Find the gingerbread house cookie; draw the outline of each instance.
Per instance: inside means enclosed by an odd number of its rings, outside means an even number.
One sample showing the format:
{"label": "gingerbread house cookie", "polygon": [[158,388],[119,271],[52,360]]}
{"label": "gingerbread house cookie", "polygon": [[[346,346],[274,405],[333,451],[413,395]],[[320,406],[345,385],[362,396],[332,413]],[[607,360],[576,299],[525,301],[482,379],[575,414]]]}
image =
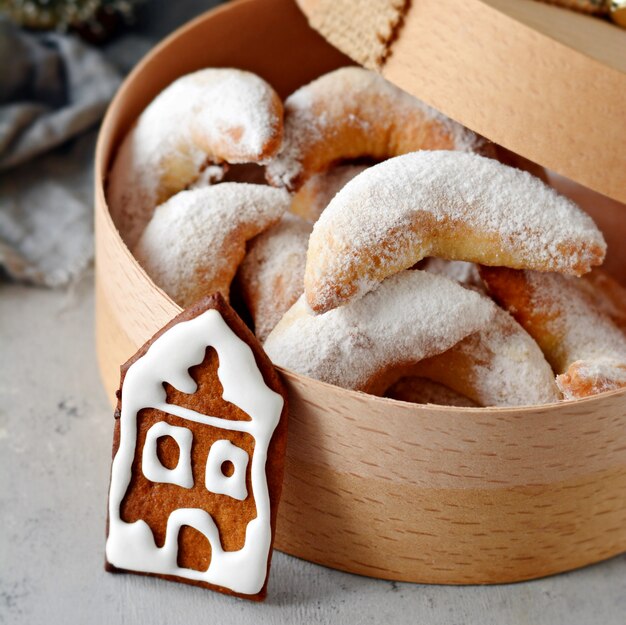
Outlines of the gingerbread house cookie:
{"label": "gingerbread house cookie", "polygon": [[280,379],[256,339],[221,296],[213,294],[183,312],[140,349],[122,368],[114,437],[106,558],[108,570],[142,573],[185,582],[260,601],[265,597],[277,509],[282,483],[286,434],[286,402]]}

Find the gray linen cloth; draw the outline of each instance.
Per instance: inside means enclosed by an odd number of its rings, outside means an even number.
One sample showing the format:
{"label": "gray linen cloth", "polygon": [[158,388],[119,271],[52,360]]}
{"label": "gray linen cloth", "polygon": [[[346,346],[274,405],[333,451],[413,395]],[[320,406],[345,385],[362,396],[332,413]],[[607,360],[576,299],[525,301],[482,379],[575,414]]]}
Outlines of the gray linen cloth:
{"label": "gray linen cloth", "polygon": [[54,33],[26,33],[0,17],[0,275],[4,271],[10,278],[50,286],[64,285],[77,277],[90,262],[93,255],[93,157],[97,125],[124,74],[161,38],[183,23],[218,4],[219,0],[148,0],[140,8],[140,14],[132,33],[124,34],[102,48],[93,48],[73,36]]}
{"label": "gray linen cloth", "polygon": [[6,20],[0,20],[0,173],[0,263],[11,277],[49,286],[63,285],[85,268],[92,256],[91,168],[94,138],[93,132],[45,156],[41,155],[93,127],[101,118],[120,81],[119,72],[105,60],[101,53],[69,35],[25,33]]}

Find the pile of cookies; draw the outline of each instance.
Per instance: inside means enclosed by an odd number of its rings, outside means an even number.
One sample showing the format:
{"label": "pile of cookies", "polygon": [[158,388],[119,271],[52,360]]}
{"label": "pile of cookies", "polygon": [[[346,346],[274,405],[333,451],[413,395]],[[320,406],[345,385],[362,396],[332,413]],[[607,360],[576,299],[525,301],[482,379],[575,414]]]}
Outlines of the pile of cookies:
{"label": "pile of cookies", "polygon": [[107,200],[129,248],[156,284],[184,308],[214,291],[241,303],[274,364],[338,386],[407,401],[460,406],[506,406],[540,404],[579,398],[626,386],[626,290],[597,267],[605,260],[606,244],[596,225],[580,208],[545,184],[542,170],[520,159],[513,162],[496,146],[365,69],[348,66],[325,75],[297,90],[283,103],[270,85],[257,75],[234,69],[205,69],[175,81],[147,107],[123,141],[108,177]]}

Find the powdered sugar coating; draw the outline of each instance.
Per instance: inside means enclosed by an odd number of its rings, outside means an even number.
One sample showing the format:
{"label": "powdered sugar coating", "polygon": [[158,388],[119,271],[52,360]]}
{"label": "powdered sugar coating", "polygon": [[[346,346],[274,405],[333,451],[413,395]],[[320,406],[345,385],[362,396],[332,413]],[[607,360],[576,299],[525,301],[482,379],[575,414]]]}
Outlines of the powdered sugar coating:
{"label": "powdered sugar coating", "polygon": [[180,192],[158,207],[135,248],[134,255],[157,285],[182,306],[187,306],[202,296],[218,291],[228,299],[230,284],[245,253],[245,242],[277,222],[289,207],[290,198],[287,192],[266,186],[241,183],[222,183],[215,186]]}
{"label": "powdered sugar coating", "polygon": [[534,311],[532,316],[544,318],[545,322],[544,331],[557,338],[551,342],[550,358],[557,373],[564,373],[573,362],[579,360],[599,362],[608,359],[626,364],[626,336],[596,304],[586,291],[586,285],[579,278],[554,274],[541,274],[527,270],[524,275],[530,294],[530,305]]}
{"label": "powdered sugar coating", "polygon": [[[547,404],[558,401],[560,397],[555,383],[553,371],[536,342],[510,314],[499,307],[484,295],[494,312],[492,321],[483,329],[467,337],[447,351],[417,364],[415,368],[416,375],[432,378],[474,401],[478,406],[514,406]],[[430,258],[422,265],[425,271],[446,276],[469,288],[485,294],[485,288],[475,264],[461,261],[448,261],[437,258]]]}
{"label": "powdered sugar coating", "polygon": [[452,261],[441,258],[430,257],[425,259],[418,265],[419,269],[432,273],[445,276],[460,283],[465,286],[470,287],[481,292],[485,292],[485,288],[479,274],[478,267],[475,263],[463,261]]}
{"label": "powdered sugar coating", "polygon": [[197,189],[221,182],[224,178],[227,172],[227,165],[224,164],[220,165],[210,165],[201,170],[194,182],[188,185],[187,184],[187,189]]}
{"label": "powdered sugar coating", "polygon": [[604,313],[626,334],[626,289],[617,281],[601,269],[595,269],[585,276],[579,286],[589,295],[595,305]]}
{"label": "powdered sugar coating", "polygon": [[[497,406],[502,407],[545,404],[557,402],[560,398],[552,370],[535,341],[509,314],[493,304],[494,317],[486,327],[470,335],[443,353],[424,360],[412,367],[412,377],[404,377],[384,393],[389,396],[408,401],[412,394],[418,398],[427,397],[433,403],[460,406]],[[438,390],[422,383],[430,380],[441,385],[444,391],[451,389],[447,394],[440,390],[438,395],[432,394]]]}
{"label": "powdered sugar coating", "polygon": [[[465,371],[455,371],[453,367],[445,376],[448,380],[456,376],[467,376],[462,381],[462,387],[470,398],[482,406],[501,406],[499,407],[546,404],[558,401],[559,394],[555,385],[553,372],[536,342],[507,312],[492,304],[494,314],[492,322],[484,329],[468,337],[452,348],[468,367]],[[467,390],[467,386],[471,386],[471,393]],[[459,389],[455,384],[452,388]]]}
{"label": "powdered sugar coating", "polygon": [[602,306],[596,304],[601,293],[589,291],[593,284],[586,279],[549,273],[482,267],[480,271],[489,291],[499,303],[506,307],[535,339],[558,376],[557,383],[567,398],[583,397],[610,388],[616,388],[623,375],[622,367],[626,367],[626,335],[613,321]]}
{"label": "powdered sugar coating", "polygon": [[264,341],[285,313],[303,293],[303,281],[308,241],[312,225],[295,215],[286,213],[279,223],[257,236],[250,242],[246,256],[239,269],[238,280],[244,300],[254,320],[255,332],[260,341]]}
{"label": "powdered sugar coating", "polygon": [[314,227],[310,240],[305,277],[305,290],[309,304],[315,311],[323,312],[362,296],[387,276],[411,266],[427,255],[495,265],[579,274],[602,262],[606,249],[604,238],[590,217],[573,203],[528,173],[475,154],[440,150],[417,152],[396,157],[369,168],[354,178],[335,196]]}
{"label": "powdered sugar coating", "polygon": [[284,186],[292,190],[297,189],[310,175],[325,170],[339,160],[367,156],[380,159],[420,149],[452,149],[472,151],[484,147],[485,141],[466,128],[395,86],[376,73],[360,67],[345,67],[324,75],[294,92],[285,102],[285,133],[283,145],[277,157],[270,162],[267,169],[268,181],[277,186]]}
{"label": "powdered sugar coating", "polygon": [[107,199],[111,210],[130,248],[134,245],[156,205],[193,183],[205,164],[224,162],[239,163],[263,160],[271,156],[279,147],[282,135],[282,104],[271,86],[255,74],[236,69],[210,68],[183,76],[167,87],[148,105],[122,143],[110,173]]}
{"label": "powdered sugar coating", "polygon": [[357,175],[366,169],[370,165],[358,164],[347,164],[333,167],[327,171],[312,175],[293,197],[291,211],[301,217],[312,223],[316,222],[323,211],[338,191]]}
{"label": "powdered sugar coating", "polygon": [[574,400],[626,387],[626,363],[608,359],[588,361],[581,360],[574,362],[568,369],[566,373],[558,376],[556,382],[565,400]]}
{"label": "powdered sugar coating", "polygon": [[304,296],[300,298],[285,315],[266,340],[264,348],[275,364],[307,376],[346,388],[362,389],[378,374],[388,368],[416,362],[446,350],[469,334],[486,326],[493,317],[493,309],[488,300],[446,278],[419,271],[405,271],[389,278],[360,300],[322,315],[315,315],[308,309]]}

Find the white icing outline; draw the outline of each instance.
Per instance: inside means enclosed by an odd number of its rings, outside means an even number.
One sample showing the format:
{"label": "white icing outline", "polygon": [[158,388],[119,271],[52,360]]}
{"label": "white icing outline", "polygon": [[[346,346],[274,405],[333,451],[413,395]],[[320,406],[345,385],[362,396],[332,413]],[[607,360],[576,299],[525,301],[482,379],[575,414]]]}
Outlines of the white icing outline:
{"label": "white icing outline", "polygon": [[[235,334],[216,310],[211,309],[190,320],[178,323],[154,341],[145,354],[131,365],[126,373],[121,395],[120,445],[113,461],[109,502],[109,533],[106,545],[107,561],[119,568],[158,574],[171,575],[221,586],[242,594],[257,594],[265,582],[271,539],[271,512],[265,467],[269,443],[280,418],[284,403],[283,398],[266,385],[250,347]],[[236,551],[223,551],[219,531],[212,517],[205,510],[188,508],[175,510],[168,518],[164,546],[157,548],[151,528],[142,519],[128,524],[120,518],[120,506],[130,483],[137,439],[137,413],[144,408],[152,408],[203,424],[227,430],[247,432],[256,440],[251,462],[251,489],[258,515],[247,524],[243,548]],[[223,388],[222,399],[237,406],[250,417],[250,421],[233,421],[201,414],[196,411],[167,403],[164,380],[183,393],[193,394],[198,388],[187,369],[203,362],[207,345],[215,348],[219,358],[217,374]],[[211,546],[211,561],[206,572],[177,566],[178,531],[184,524],[204,534]]]}
{"label": "white icing outline", "polygon": [[[235,445],[230,440],[222,439],[214,442],[209,450],[205,470],[205,487],[211,492],[226,495],[242,501],[246,499],[248,495],[246,484],[246,474],[249,457],[246,451]],[[230,461],[234,467],[234,473],[229,476],[224,475],[221,468],[224,461]]]}
{"label": "white icing outline", "polygon": [[[145,477],[152,482],[174,484],[190,490],[194,484],[191,462],[191,448],[194,434],[188,428],[170,425],[163,420],[152,425],[146,434],[146,438],[142,452],[142,471]],[[157,454],[157,440],[165,435],[174,439],[179,448],[179,456],[177,465],[172,469],[165,467],[160,461]]]}

